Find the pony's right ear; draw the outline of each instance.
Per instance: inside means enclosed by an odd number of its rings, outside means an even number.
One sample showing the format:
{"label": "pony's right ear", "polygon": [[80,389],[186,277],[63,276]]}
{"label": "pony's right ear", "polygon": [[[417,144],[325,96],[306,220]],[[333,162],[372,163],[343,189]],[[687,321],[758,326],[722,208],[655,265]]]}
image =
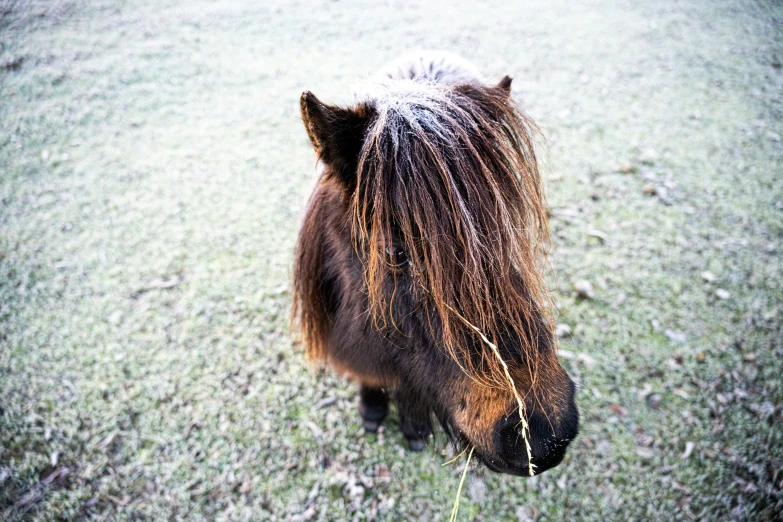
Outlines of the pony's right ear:
{"label": "pony's right ear", "polygon": [[507,75],[497,84],[496,88],[504,92],[508,95],[510,95],[511,91],[512,78]]}
{"label": "pony's right ear", "polygon": [[368,107],[360,106],[355,109],[347,109],[322,103],[318,98],[309,91],[304,91],[300,101],[302,118],[313,146],[320,159],[331,168],[332,173],[340,178],[349,188],[354,186],[356,182],[356,169],[363,142],[364,136],[371,115]]}

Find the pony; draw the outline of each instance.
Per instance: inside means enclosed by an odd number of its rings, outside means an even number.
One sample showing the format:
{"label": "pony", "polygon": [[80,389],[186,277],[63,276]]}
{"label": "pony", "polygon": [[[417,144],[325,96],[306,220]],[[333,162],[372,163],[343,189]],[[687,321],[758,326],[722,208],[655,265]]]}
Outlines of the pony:
{"label": "pony", "polygon": [[305,212],[296,247],[293,274],[292,320],[310,359],[327,365],[358,382],[358,409],[365,432],[375,432],[388,413],[390,400],[396,401],[400,427],[411,451],[422,451],[428,442],[434,416],[457,449],[469,449],[489,470],[521,476],[539,473],[560,464],[580,425],[574,384],[558,361],[552,303],[544,280],[549,241],[545,196],[535,148],[542,132],[510,96],[512,79],[507,76],[494,85],[485,82],[467,61],[447,53],[418,53],[391,63],[356,90],[356,102],[348,107],[325,104],[307,90],[300,97],[302,119],[317,156],[318,177]]}

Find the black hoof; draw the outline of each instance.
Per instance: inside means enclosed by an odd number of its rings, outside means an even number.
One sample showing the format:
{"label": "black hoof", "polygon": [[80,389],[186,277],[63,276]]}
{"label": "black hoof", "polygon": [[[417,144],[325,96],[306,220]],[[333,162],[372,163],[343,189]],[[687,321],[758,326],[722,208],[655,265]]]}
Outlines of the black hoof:
{"label": "black hoof", "polygon": [[422,451],[426,447],[430,435],[432,431],[430,423],[426,421],[420,422],[412,422],[407,419],[402,419],[400,426],[403,434],[408,443],[409,448],[411,451],[418,452]]}
{"label": "black hoof", "polygon": [[426,439],[407,439],[408,444],[411,451],[416,452],[420,452],[424,450],[427,445]]}
{"label": "black hoof", "polygon": [[381,422],[370,420],[364,419],[362,424],[366,433],[377,433]]}
{"label": "black hoof", "polygon": [[362,386],[360,390],[360,397],[358,406],[358,410],[362,420],[362,424],[366,433],[377,433],[380,425],[388,413],[388,398],[384,390],[375,388],[370,388]]}

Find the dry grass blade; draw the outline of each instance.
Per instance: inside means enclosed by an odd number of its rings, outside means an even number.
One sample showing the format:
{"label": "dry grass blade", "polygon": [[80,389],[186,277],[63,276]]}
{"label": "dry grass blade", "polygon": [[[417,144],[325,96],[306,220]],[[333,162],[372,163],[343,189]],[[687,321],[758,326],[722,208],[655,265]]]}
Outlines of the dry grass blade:
{"label": "dry grass blade", "polygon": [[455,315],[458,317],[470,327],[477,332],[483,341],[491,348],[493,353],[497,358],[511,387],[511,390],[517,402],[520,416],[521,434],[525,444],[528,461],[529,472],[529,476],[534,476],[534,466],[532,462],[532,454],[528,436],[529,428],[526,418],[526,408],[518,392],[505,362],[502,358],[496,345],[487,338],[480,329],[468,321],[454,310]]}
{"label": "dry grass blade", "polygon": [[454,462],[463,456],[468,449],[467,446],[463,451],[450,460],[446,462],[441,465],[443,467],[448,465]]}
{"label": "dry grass blade", "polygon": [[470,461],[473,453],[474,447],[471,446],[460,481],[457,494],[452,511],[449,522],[455,522],[457,516],[459,508],[461,493],[465,480]]}

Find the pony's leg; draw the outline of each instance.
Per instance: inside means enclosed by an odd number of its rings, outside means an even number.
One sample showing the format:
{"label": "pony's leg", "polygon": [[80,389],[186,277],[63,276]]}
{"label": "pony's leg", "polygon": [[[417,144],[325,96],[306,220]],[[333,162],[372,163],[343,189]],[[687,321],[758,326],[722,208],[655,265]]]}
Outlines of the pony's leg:
{"label": "pony's leg", "polygon": [[424,449],[432,431],[431,422],[431,411],[412,390],[399,389],[396,395],[400,420],[400,427],[408,443],[410,450],[418,452]]}
{"label": "pony's leg", "polygon": [[358,409],[363,422],[363,426],[366,432],[371,433],[377,432],[379,426],[388,413],[388,396],[384,389],[367,386],[362,384],[360,388]]}

